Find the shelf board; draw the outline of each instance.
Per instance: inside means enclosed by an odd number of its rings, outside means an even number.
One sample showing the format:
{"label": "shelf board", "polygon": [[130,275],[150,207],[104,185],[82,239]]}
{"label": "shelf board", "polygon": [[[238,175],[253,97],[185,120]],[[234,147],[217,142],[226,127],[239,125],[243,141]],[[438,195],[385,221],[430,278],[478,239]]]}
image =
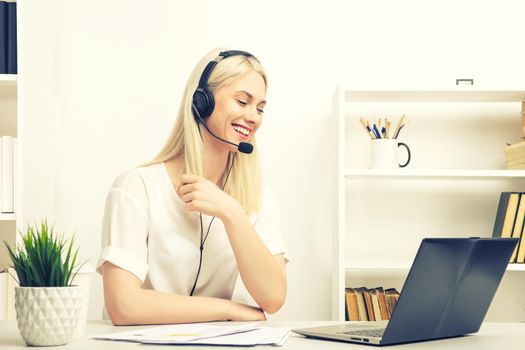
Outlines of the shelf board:
{"label": "shelf board", "polygon": [[[374,271],[381,271],[388,272],[396,270],[403,270],[401,271],[409,270],[412,264],[408,262],[373,262],[351,261],[347,261],[345,264],[345,270],[351,270]],[[509,264],[506,271],[525,271],[525,264]]]}
{"label": "shelf board", "polygon": [[343,88],[345,102],[519,102],[525,99],[525,90],[482,90],[469,87],[458,87],[454,89],[444,90],[355,90]]}
{"label": "shelf board", "polygon": [[14,213],[0,213],[0,221],[11,221],[16,220],[16,214]]}
{"label": "shelf board", "polygon": [[16,98],[17,94],[17,75],[13,74],[0,74],[0,98]]}
{"label": "shelf board", "polygon": [[4,82],[5,81],[17,81],[17,74],[0,74],[0,81]]}
{"label": "shelf board", "polygon": [[449,169],[346,169],[344,172],[344,178],[375,178],[408,179],[422,178],[420,179],[514,179],[525,179],[525,170],[479,170],[465,169],[461,170]]}
{"label": "shelf board", "polygon": [[507,268],[507,271],[525,271],[525,264],[509,264]]}
{"label": "shelf board", "polygon": [[409,270],[411,266],[412,262],[390,262],[386,261],[378,262],[353,261],[352,261],[346,261],[345,266],[345,270],[369,270],[373,271],[382,270]]}

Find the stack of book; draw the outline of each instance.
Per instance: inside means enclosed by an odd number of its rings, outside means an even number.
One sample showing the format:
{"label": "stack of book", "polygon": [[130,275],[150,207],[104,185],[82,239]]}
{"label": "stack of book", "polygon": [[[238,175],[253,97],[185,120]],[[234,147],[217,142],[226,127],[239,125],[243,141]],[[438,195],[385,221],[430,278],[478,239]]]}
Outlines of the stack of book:
{"label": "stack of book", "polygon": [[506,169],[510,170],[525,169],[525,141],[523,141],[513,144],[509,144],[505,145],[504,149],[505,155]]}
{"label": "stack of book", "polygon": [[493,232],[493,237],[498,237],[507,238],[512,237],[520,239],[519,243],[511,257],[509,263],[524,263],[525,259],[525,243],[523,244],[525,216],[525,192],[502,192],[500,196]]}
{"label": "stack of book", "polygon": [[15,213],[15,182],[16,176],[15,172],[16,166],[16,138],[11,136],[2,136],[0,139],[0,213]]}
{"label": "stack of book", "polygon": [[399,297],[399,293],[395,288],[384,289],[381,287],[373,288],[369,289],[365,287],[361,287],[357,288],[345,288],[346,320],[351,321],[374,321],[389,320]]}
{"label": "stack of book", "polygon": [[17,74],[17,45],[16,6],[16,2],[12,2],[0,1],[0,74]]}

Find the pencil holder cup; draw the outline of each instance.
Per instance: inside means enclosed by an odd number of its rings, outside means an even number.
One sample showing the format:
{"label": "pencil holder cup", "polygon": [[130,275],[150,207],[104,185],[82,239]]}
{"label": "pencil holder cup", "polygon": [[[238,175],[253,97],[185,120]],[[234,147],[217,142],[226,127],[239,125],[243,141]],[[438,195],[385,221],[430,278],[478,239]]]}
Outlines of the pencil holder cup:
{"label": "pencil holder cup", "polygon": [[[391,169],[401,167],[401,168],[406,167],[409,163],[411,159],[411,153],[408,145],[402,142],[399,142],[395,139],[375,139],[371,141],[371,150],[370,169]],[[403,147],[406,149],[408,157],[404,164],[400,164],[398,159],[399,147]]]}

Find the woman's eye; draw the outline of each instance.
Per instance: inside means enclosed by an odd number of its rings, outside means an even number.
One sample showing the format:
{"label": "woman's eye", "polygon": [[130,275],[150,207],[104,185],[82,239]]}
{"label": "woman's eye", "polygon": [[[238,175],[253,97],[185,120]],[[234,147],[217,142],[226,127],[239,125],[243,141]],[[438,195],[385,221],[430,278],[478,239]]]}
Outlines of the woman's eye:
{"label": "woman's eye", "polygon": [[257,109],[259,113],[264,113],[264,110],[262,109]]}
{"label": "woman's eye", "polygon": [[247,103],[246,101],[242,100],[237,100],[237,102],[241,105],[245,106]]}

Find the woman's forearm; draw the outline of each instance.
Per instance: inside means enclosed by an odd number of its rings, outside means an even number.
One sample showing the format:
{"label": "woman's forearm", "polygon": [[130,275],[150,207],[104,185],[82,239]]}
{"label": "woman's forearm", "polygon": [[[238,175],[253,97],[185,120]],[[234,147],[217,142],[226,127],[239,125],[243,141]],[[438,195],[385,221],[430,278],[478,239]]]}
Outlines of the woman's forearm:
{"label": "woman's forearm", "polygon": [[260,307],[267,313],[274,313],[280,309],[284,302],[286,295],[286,276],[283,262],[280,263],[271,253],[256,232],[248,217],[240,206],[234,206],[222,219],[226,229],[237,263],[239,272],[244,283],[248,291]]}
{"label": "woman's forearm", "polygon": [[156,291],[142,288],[141,282],[135,275],[106,261],[102,266],[103,276],[105,307],[114,325],[164,324],[188,322],[198,322],[222,320],[233,320],[237,321],[248,320],[265,320],[264,314],[258,309],[245,305],[232,302],[224,299],[204,297],[191,297]]}
{"label": "woman's forearm", "polygon": [[176,323],[199,322],[226,320],[231,318],[228,314],[230,301],[216,298],[200,297],[192,297],[184,296],[144,289],[136,289],[123,294],[111,304],[106,302],[107,311],[111,319],[115,325],[163,324]]}

